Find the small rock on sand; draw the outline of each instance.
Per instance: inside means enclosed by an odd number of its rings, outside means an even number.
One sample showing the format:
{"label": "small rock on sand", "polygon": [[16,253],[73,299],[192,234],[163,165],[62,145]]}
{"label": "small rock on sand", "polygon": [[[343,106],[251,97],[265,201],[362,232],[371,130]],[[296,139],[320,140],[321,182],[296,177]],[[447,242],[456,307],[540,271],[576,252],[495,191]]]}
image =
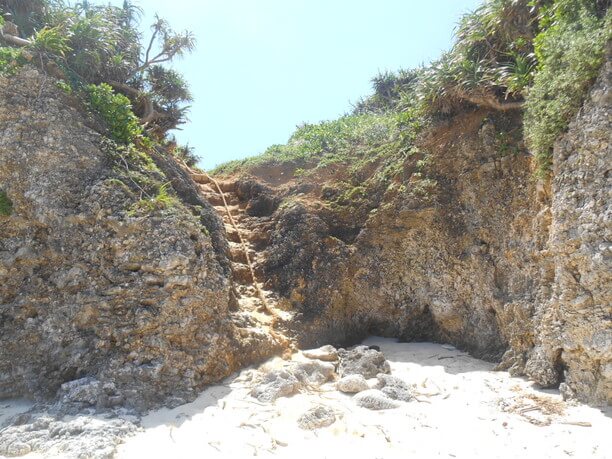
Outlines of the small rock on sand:
{"label": "small rock on sand", "polygon": [[268,403],[275,401],[278,397],[284,397],[292,395],[299,391],[303,386],[318,386],[334,378],[335,372],[335,368],[333,364],[327,362],[317,361],[308,361],[306,362],[293,362],[285,368],[268,371],[261,376],[258,382],[251,391],[251,395],[260,401]]}
{"label": "small rock on sand", "polygon": [[298,418],[298,424],[300,428],[307,430],[313,430],[319,428],[326,427],[334,423],[336,419],[334,412],[330,407],[319,406],[309,410]]}
{"label": "small rock on sand", "polygon": [[24,456],[31,452],[31,448],[28,444],[16,441],[10,444],[6,450],[6,452],[9,457],[17,457]]}
{"label": "small rock on sand", "polygon": [[378,386],[382,392],[390,398],[395,400],[399,400],[407,402],[414,400],[414,397],[412,389],[408,383],[398,377],[381,373],[377,375],[378,382]]}
{"label": "small rock on sand", "polygon": [[354,375],[349,375],[342,378],[336,383],[336,388],[340,391],[346,393],[358,393],[369,389],[368,383],[362,375],[358,374],[352,374]]}
{"label": "small rock on sand", "polygon": [[363,391],[357,394],[354,398],[357,405],[361,407],[373,410],[378,410],[398,408],[400,403],[390,398],[381,391],[376,389],[368,389],[370,390]]}
{"label": "small rock on sand", "polygon": [[301,353],[305,356],[310,359],[319,360],[330,362],[338,360],[338,353],[337,349],[330,345],[326,345],[319,348],[315,349],[306,350]]}
{"label": "small rock on sand", "polygon": [[341,377],[353,374],[359,374],[363,376],[367,379],[376,377],[380,373],[390,373],[390,366],[382,352],[372,349],[367,346],[361,345],[348,350],[342,349],[338,351],[340,362],[338,371]]}
{"label": "small rock on sand", "polygon": [[315,360],[314,361],[302,362],[295,362],[288,370],[301,382],[310,385],[320,385],[334,378],[335,372],[335,367],[332,363]]}
{"label": "small rock on sand", "polygon": [[275,370],[264,374],[260,383],[251,389],[251,395],[259,401],[269,403],[274,401],[280,397],[292,395],[298,391],[301,386],[301,384],[297,378],[289,371],[283,369],[281,370]]}

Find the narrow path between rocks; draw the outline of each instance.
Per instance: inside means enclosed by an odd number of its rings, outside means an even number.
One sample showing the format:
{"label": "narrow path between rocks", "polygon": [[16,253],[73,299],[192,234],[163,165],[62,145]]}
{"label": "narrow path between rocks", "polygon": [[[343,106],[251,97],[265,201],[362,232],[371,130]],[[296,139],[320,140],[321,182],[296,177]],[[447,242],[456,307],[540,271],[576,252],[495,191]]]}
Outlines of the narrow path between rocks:
{"label": "narrow path between rocks", "polygon": [[272,217],[251,217],[245,211],[246,203],[241,202],[236,192],[236,182],[220,182],[205,173],[199,173],[187,168],[191,176],[198,185],[203,196],[215,209],[223,219],[230,249],[229,254],[233,279],[235,283],[236,310],[231,313],[237,328],[247,333],[254,323],[265,330],[288,350],[292,349],[294,345],[281,328],[283,322],[289,322],[293,319],[291,313],[278,308],[278,299],[275,293],[265,288],[264,273],[262,268],[268,241],[267,234],[271,231],[273,224]]}
{"label": "narrow path between rocks", "polygon": [[[523,379],[510,377],[507,372],[492,372],[493,364],[475,359],[451,346],[428,343],[398,343],[391,339],[370,338],[364,344],[379,347],[390,364],[391,379],[402,381],[392,389],[405,385],[412,396],[393,399],[393,408],[372,410],[381,405],[377,399],[384,390],[366,389],[355,395],[339,392],[338,374],[326,375],[329,367],[342,369],[342,365],[309,359],[302,353],[295,354],[290,362],[274,359],[256,369],[248,369],[218,385],[207,388],[195,402],[172,409],[164,409],[151,413],[142,420],[143,430],[119,448],[117,457],[122,459],[147,458],[241,457],[380,458],[432,457],[453,458],[612,458],[612,450],[607,438],[612,430],[610,415],[585,405],[564,402],[557,391],[540,391]],[[283,382],[292,381],[287,373],[294,373],[302,383],[289,390]],[[380,377],[367,380],[369,387],[380,387]]]}

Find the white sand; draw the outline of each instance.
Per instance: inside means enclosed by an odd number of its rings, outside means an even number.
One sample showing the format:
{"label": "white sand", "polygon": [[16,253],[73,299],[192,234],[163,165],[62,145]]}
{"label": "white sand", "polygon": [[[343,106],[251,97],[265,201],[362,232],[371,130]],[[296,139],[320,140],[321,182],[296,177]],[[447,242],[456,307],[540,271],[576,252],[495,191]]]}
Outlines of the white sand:
{"label": "white sand", "polygon": [[[274,404],[263,404],[249,397],[251,370],[247,370],[224,384],[210,387],[194,402],[177,408],[155,411],[143,419],[144,430],[120,446],[117,457],[125,459],[240,457],[335,458],[504,458],[612,458],[612,419],[601,411],[584,405],[564,403],[557,391],[539,391],[523,379],[510,377],[507,372],[492,372],[493,365],[473,358],[448,346],[426,343],[397,343],[392,339],[370,338],[364,344],[378,344],[391,364],[392,373],[418,386],[420,402],[406,403],[399,409],[375,411],[357,407],[351,396],[337,392],[332,384],[326,384],[318,391],[307,391],[292,397],[278,399]],[[333,407],[338,419],[331,426],[313,431],[302,430],[297,425],[297,417],[318,404]],[[280,362],[272,361],[266,365],[273,366]]]}

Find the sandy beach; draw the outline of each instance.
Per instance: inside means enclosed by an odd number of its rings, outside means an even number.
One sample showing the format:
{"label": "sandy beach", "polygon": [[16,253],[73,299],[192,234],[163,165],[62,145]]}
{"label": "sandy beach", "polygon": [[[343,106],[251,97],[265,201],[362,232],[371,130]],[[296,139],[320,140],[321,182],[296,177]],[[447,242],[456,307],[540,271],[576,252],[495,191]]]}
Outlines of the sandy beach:
{"label": "sandy beach", "polygon": [[[255,370],[245,370],[239,376],[207,389],[194,402],[172,409],[163,409],[151,413],[142,420],[143,430],[120,446],[116,456],[121,459],[152,458],[240,457],[395,458],[517,458],[612,458],[612,449],[608,437],[612,429],[610,414],[586,405],[564,402],[557,390],[537,390],[525,379],[510,377],[508,373],[492,371],[494,364],[475,359],[451,346],[428,343],[398,343],[394,340],[372,337],[363,344],[380,346],[391,366],[392,374],[416,386],[419,400],[401,404],[400,408],[376,411],[358,407],[351,395],[338,392],[332,383],[266,404],[249,396]],[[314,430],[302,430],[296,422],[300,415],[316,406],[332,407],[337,420],[330,426]],[[283,364],[278,358],[264,364],[267,369]]]}

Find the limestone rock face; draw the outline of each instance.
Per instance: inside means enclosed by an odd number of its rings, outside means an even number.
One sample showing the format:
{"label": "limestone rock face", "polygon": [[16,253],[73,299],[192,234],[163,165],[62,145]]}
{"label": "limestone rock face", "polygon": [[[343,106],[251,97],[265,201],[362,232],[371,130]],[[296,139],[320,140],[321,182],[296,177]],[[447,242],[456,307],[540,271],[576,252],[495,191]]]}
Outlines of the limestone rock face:
{"label": "limestone rock face", "polygon": [[[84,124],[85,116],[73,108],[70,100],[49,80],[34,70],[26,70],[16,78],[0,78],[0,189],[14,203],[11,216],[0,216],[0,397],[52,395],[62,386],[62,393],[84,405],[121,404],[143,410],[171,399],[178,403],[194,396],[206,384],[223,378],[246,362],[228,312],[230,280],[223,263],[224,253],[212,243],[219,240],[217,214],[204,202],[197,208],[179,201],[168,209],[145,212],[131,212],[140,197],[132,191],[128,172],[102,146],[102,137]],[[168,178],[152,164],[149,179],[164,183]],[[70,388],[62,384],[88,377],[88,384]],[[257,351],[268,357],[265,347]]]}
{"label": "limestone rock face", "polygon": [[532,157],[522,141],[520,112],[500,114],[482,110],[461,114],[428,130],[418,141],[419,154],[406,159],[402,172],[386,189],[371,192],[362,206],[343,209],[327,201],[330,177],[347,178],[336,170],[323,170],[277,191],[286,198],[273,215],[276,222],[265,270],[271,286],[299,313],[300,321],[294,324],[302,346],[314,347],[327,343],[343,345],[373,334],[410,340],[433,340],[452,343],[478,357],[501,362],[499,367],[517,375],[526,374],[544,387],[556,386],[563,381],[567,393],[592,403],[612,402],[612,367],[611,196],[611,62],[606,63],[589,99],[554,149],[552,179],[535,180]]}
{"label": "limestone rock face", "polygon": [[[396,176],[351,208],[331,201],[333,182],[351,178],[336,165],[292,183],[290,171],[282,170],[282,180],[264,182],[271,172],[237,179],[235,193],[265,251],[254,269],[287,315],[281,326],[307,349],[329,344],[344,347],[372,333],[401,339],[446,341],[478,357],[501,362],[498,368],[526,375],[545,387],[561,385],[565,395],[595,403],[612,402],[612,235],[611,65],[609,61],[568,131],[554,146],[552,179],[534,180],[532,156],[522,143],[521,112],[494,113],[479,108],[440,122],[419,137],[415,154],[407,156]],[[0,77],[0,192],[12,202],[10,216],[0,212],[0,397],[59,394],[68,408],[130,406],[143,410],[164,403],[178,404],[193,397],[198,389],[278,350],[278,343],[245,312],[232,313],[232,277],[227,256],[229,245],[220,218],[175,163],[159,155],[141,172],[148,181],[172,184],[177,203],[169,208],[134,211],[144,196],[135,190],[121,153],[112,153],[91,126],[96,122],[73,108],[78,105],[32,69],[10,80]],[[335,357],[318,349],[304,366],[271,375],[254,396],[266,401],[296,392],[302,384],[322,384],[334,375]],[[339,351],[339,375],[361,374],[369,378],[388,371],[375,349],[365,349],[353,360]],[[410,387],[386,381],[380,391],[364,390],[355,399],[364,406],[389,408],[411,398]]]}
{"label": "limestone rock face", "polygon": [[535,351],[527,362],[527,374],[543,385],[556,385],[563,381],[570,390],[581,398],[597,402],[612,402],[612,178],[611,172],[612,163],[612,62],[608,62],[600,78],[592,89],[590,98],[584,105],[566,134],[556,143],[553,165],[551,216],[552,220],[548,250],[555,270],[551,273],[550,297],[537,308],[535,324],[537,330]]}

